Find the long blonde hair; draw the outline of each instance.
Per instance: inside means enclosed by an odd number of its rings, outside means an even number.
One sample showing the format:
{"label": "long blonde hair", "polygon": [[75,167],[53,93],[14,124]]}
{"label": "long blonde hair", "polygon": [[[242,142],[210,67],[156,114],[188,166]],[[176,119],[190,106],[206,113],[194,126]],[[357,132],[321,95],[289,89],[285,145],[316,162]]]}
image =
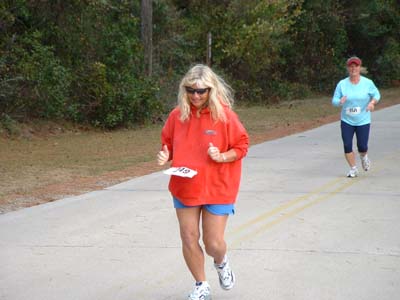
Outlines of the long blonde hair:
{"label": "long blonde hair", "polygon": [[196,85],[210,88],[208,103],[209,110],[210,108],[212,118],[216,121],[226,121],[226,116],[224,110],[224,106],[232,108],[234,101],[232,88],[208,66],[201,64],[197,64],[189,70],[180,82],[178,96],[178,104],[181,113],[180,118],[181,121],[185,121],[189,119],[191,113],[189,97],[184,87]]}

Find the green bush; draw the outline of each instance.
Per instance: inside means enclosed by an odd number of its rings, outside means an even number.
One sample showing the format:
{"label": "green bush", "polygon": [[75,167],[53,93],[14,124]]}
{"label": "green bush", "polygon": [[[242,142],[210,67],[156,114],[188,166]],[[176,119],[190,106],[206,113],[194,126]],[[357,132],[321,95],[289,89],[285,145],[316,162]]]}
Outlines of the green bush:
{"label": "green bush", "polygon": [[56,118],[60,118],[64,117],[65,104],[68,98],[70,85],[70,75],[67,69],[62,66],[60,61],[54,54],[52,47],[44,46],[41,41],[42,35],[39,31],[32,32],[34,33],[21,35],[15,42],[16,45],[0,59],[0,83],[1,91],[0,95],[1,103],[0,108],[3,112],[23,118],[25,117]]}
{"label": "green bush", "polygon": [[387,41],[386,46],[383,50],[383,53],[377,58],[376,65],[377,63],[376,71],[376,75],[377,81],[376,79],[377,84],[383,86],[388,87],[394,84],[398,84],[400,82],[394,82],[400,80],[400,42],[392,38]]}
{"label": "green bush", "polygon": [[33,34],[25,38],[24,42],[28,50],[23,58],[18,65],[22,72],[25,76],[26,84],[31,87],[30,96],[31,94],[31,101],[28,106],[31,115],[47,119],[64,117],[65,105],[69,95],[69,90],[71,81],[71,77],[69,72],[66,68],[62,66],[60,60],[55,57],[52,47],[41,44],[41,32],[34,32]]}
{"label": "green bush", "polygon": [[119,82],[112,83],[108,77],[108,67],[101,63],[97,62],[89,66],[83,67],[78,78],[74,83],[77,86],[73,88],[78,91],[77,98],[69,105],[68,110],[69,117],[76,122],[87,122],[95,126],[105,128],[113,128],[135,124],[143,124],[157,118],[157,116],[163,113],[161,103],[157,97],[158,87],[153,81],[149,79],[133,78],[127,74],[119,76]]}
{"label": "green bush", "polygon": [[7,114],[4,113],[0,115],[0,133],[2,133],[2,131],[6,131],[8,135],[12,136],[14,135],[18,135],[20,132],[20,130],[17,122]]}

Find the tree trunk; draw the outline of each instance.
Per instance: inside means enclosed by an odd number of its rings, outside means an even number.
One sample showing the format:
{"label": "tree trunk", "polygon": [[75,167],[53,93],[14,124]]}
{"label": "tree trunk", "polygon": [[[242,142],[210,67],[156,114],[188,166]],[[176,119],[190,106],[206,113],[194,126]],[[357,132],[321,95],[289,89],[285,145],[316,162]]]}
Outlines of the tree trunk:
{"label": "tree trunk", "polygon": [[144,65],[145,63],[144,69],[147,76],[152,76],[152,52],[153,48],[152,43],[152,0],[141,0],[141,37],[144,48]]}

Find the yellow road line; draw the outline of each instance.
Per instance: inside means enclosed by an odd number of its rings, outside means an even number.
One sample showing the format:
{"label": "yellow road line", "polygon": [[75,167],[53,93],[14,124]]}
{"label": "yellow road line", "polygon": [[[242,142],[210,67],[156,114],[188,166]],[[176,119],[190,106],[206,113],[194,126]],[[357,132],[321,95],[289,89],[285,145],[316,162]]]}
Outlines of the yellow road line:
{"label": "yellow road line", "polygon": [[308,199],[314,195],[319,193],[334,185],[343,180],[342,178],[338,178],[336,179],[331,181],[325,184],[321,187],[305,195],[296,198],[278,207],[259,216],[255,218],[232,230],[233,231],[228,234],[237,234],[242,231],[255,224],[261,222],[270,217],[275,215],[280,212],[288,208]]}
{"label": "yellow road line", "polygon": [[[236,238],[230,245],[234,246],[246,240],[248,240],[263,232],[274,225],[279,223],[306,209],[307,208],[331,197],[363,179],[369,178],[367,177],[358,177],[350,179],[345,177],[341,177],[330,181],[319,188],[302,196],[296,198],[270,211],[268,211],[252,219],[228,232],[227,233],[228,238],[240,235],[242,231],[245,236]],[[378,164],[374,165],[374,168],[367,173],[379,173],[383,168],[382,162],[398,157],[398,152],[388,155]],[[307,202],[306,204],[290,211],[289,209],[302,202]],[[259,223],[265,224],[257,229],[250,229]],[[312,201],[313,197],[318,196],[321,192],[325,192],[328,194],[321,195]],[[333,189],[337,184],[341,184],[334,189]],[[282,211],[283,215],[279,216],[279,215]],[[269,221],[268,224],[264,222]]]}
{"label": "yellow road line", "polygon": [[[242,242],[251,239],[264,232],[269,228],[320,202],[328,199],[363,179],[369,178],[367,177],[358,177],[349,179],[349,178],[340,177],[330,181],[322,186],[307,194],[296,198],[270,211],[268,211],[237,227],[227,233],[227,237],[237,236],[241,234],[245,236],[236,238],[231,244],[232,248],[233,248]],[[393,158],[398,156],[398,152],[393,153],[395,154],[388,155],[378,164],[374,165],[374,169],[367,172],[370,174],[380,172],[383,168],[382,163]],[[295,208],[300,202],[306,202],[302,206]],[[260,222],[262,226],[252,229],[252,228]],[[322,192],[326,192],[326,194],[319,196]],[[333,189],[338,184],[340,185],[334,189]],[[281,216],[277,215],[282,212]],[[318,197],[312,200],[317,195]],[[289,210],[294,207],[295,209]]]}
{"label": "yellow road line", "polygon": [[[361,180],[362,178],[358,177],[347,181],[342,184],[338,187],[332,191],[326,194],[322,195],[318,197],[314,200],[303,205],[293,210],[288,212],[281,216],[269,222],[258,228],[253,230],[249,233],[242,237],[238,238],[231,243],[231,247],[234,248],[244,241],[251,239],[260,234],[264,232],[271,227],[285,220],[314,205],[335,195]],[[283,211],[283,206],[273,211]],[[303,198],[310,198],[311,195],[307,195]],[[291,204],[287,206],[292,206]],[[245,224],[249,224],[249,222]],[[290,202],[293,203],[294,201]]]}

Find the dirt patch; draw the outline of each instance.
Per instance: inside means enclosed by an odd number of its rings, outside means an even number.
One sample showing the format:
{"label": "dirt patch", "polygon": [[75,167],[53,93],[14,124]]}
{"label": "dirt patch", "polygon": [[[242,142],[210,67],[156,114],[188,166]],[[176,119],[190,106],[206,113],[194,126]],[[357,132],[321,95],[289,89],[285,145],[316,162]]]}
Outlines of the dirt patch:
{"label": "dirt patch", "polygon": [[285,126],[273,128],[275,129],[261,134],[255,134],[251,136],[251,140],[252,144],[256,144],[271,140],[277,139],[283,137],[297,133],[309,130],[321,126],[325,124],[331,123],[339,120],[339,115],[333,115],[322,118],[319,118],[315,120],[295,123],[293,124],[288,124]]}
{"label": "dirt patch", "polygon": [[79,195],[88,192],[102,189],[119,183],[127,180],[161,170],[159,166],[154,163],[142,163],[142,164],[124,170],[109,172],[100,176],[89,177],[77,176],[74,177],[70,180],[64,182],[46,185],[32,190],[27,193],[17,193],[11,194],[0,200],[0,213],[16,210],[41,204],[72,196]]}

